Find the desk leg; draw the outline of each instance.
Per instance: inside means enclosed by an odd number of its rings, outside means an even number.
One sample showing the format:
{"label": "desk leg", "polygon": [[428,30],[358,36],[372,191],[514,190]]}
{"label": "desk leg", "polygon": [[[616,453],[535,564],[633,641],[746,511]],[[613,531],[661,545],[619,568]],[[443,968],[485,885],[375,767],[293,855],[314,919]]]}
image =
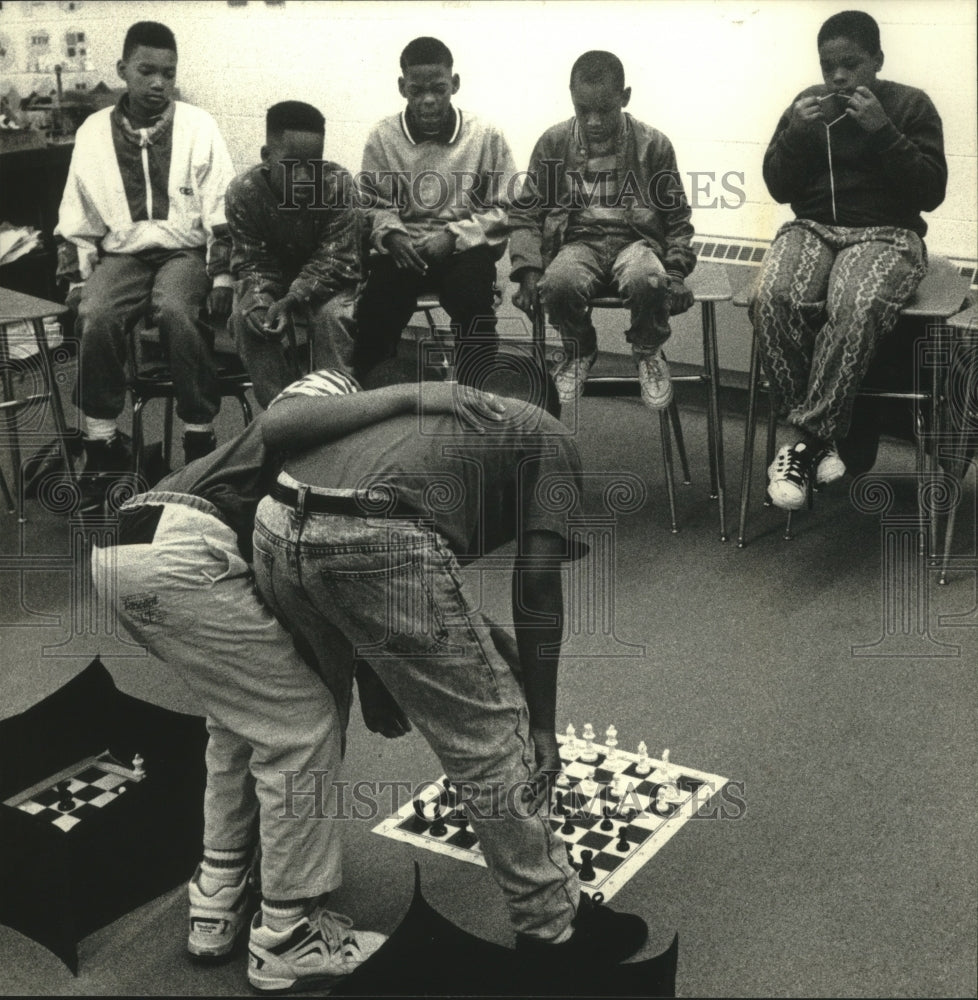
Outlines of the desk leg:
{"label": "desk leg", "polygon": [[0,384],[2,384],[3,398],[0,408],[3,412],[4,434],[10,450],[13,470],[13,498],[4,479],[3,483],[3,492],[7,500],[9,513],[17,513],[19,523],[24,523],[22,478],[23,472],[17,418],[17,413],[21,403],[16,399],[6,336],[0,336]]}
{"label": "desk leg", "polygon": [[759,350],[756,336],[752,338],[748,398],[748,408],[746,420],[742,472],[740,514],[738,534],[738,547],[743,548],[745,544],[745,532],[750,493],[756,425],[756,413],[759,377]]}
{"label": "desk leg", "polygon": [[719,399],[719,368],[716,329],[715,302],[701,302],[703,335],[704,367],[709,381],[708,436],[712,496],[718,500],[720,531],[720,541],[726,541],[728,537],[726,525],[725,466],[723,443],[722,420]]}
{"label": "desk leg", "polygon": [[47,342],[42,319],[33,319],[35,339],[38,345],[40,359],[47,384],[52,411],[52,417],[65,469],[69,477],[74,481],[74,469],[67,443],[68,429]]}

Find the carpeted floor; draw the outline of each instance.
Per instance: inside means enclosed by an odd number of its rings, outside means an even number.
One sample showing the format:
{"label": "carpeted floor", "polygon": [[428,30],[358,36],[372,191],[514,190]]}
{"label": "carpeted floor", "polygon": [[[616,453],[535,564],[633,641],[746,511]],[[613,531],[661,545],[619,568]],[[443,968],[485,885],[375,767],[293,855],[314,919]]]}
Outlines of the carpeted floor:
{"label": "carpeted floor", "polygon": [[[613,722],[626,750],[645,739],[653,754],[668,746],[674,761],[724,775],[735,783],[743,808],[689,822],[615,898],[614,906],[643,914],[650,926],[649,956],[680,934],[678,989],[681,996],[976,996],[976,694],[977,631],[973,471],[966,487],[954,551],[970,557],[943,588],[893,541],[902,530],[892,514],[914,509],[913,452],[904,441],[885,440],[875,471],[902,474],[893,484],[896,507],[887,515],[861,512],[851,499],[849,478],[817,495],[814,510],[796,515],[794,540],[782,540],[783,514],[763,507],[762,436],[758,434],[754,497],[745,548],[719,541],[716,503],[708,497],[705,412],[699,388],[681,387],[680,397],[694,483],[679,487],[679,534],[669,532],[657,427],[637,399],[588,398],[582,402],[579,442],[587,473],[627,473],[644,481],[649,499],[637,512],[617,514],[608,621],[598,617],[569,637],[561,670],[558,724],[592,722],[600,735]],[[198,968],[184,955],[186,898],[180,887],[83,940],[77,979],[44,949],[0,926],[0,991],[12,995],[249,995],[243,954],[217,968]],[[67,576],[39,556],[70,552],[66,522],[35,507],[20,538],[10,515],[3,514],[3,555],[29,554],[33,571],[2,574],[4,715],[21,711],[78,673],[91,659]],[[363,926],[391,932],[411,900],[414,860],[420,861],[425,896],[436,909],[476,935],[511,944],[502,902],[485,870],[401,845],[371,832],[372,821],[352,820],[345,826],[345,882],[331,902]],[[422,781],[441,773],[432,753],[416,733],[391,743],[369,733],[354,715],[345,770],[351,779]],[[184,712],[196,709],[162,666],[103,636],[95,642],[121,690]],[[735,394],[724,400],[728,527],[736,534],[743,424]],[[470,569],[489,612],[507,621],[508,576]],[[607,479],[589,480],[589,499],[599,501]],[[444,985],[461,996],[479,989],[474,982]],[[237,417],[222,414],[222,434],[234,433]]]}

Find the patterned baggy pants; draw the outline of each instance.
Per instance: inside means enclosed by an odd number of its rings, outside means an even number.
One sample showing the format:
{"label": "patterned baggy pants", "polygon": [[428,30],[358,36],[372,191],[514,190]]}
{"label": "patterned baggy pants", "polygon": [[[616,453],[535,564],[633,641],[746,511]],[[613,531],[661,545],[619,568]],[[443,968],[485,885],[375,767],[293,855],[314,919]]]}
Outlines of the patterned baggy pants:
{"label": "patterned baggy pants", "polygon": [[847,228],[826,226],[807,220],[793,220],[780,228],[766,256],[749,303],[749,315],[757,337],[762,365],[788,423],[821,442],[833,442],[847,436],[856,395],[881,340],[894,329],[900,310],[913,294],[926,270],[926,252],[920,236],[909,230],[892,227]]}

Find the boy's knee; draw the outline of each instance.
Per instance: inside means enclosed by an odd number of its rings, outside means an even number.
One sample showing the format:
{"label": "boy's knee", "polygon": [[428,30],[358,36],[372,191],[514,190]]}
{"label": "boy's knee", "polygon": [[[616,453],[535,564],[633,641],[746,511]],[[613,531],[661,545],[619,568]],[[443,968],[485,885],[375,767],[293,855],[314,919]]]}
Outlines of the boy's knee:
{"label": "boy's knee", "polygon": [[587,298],[588,288],[588,283],[572,270],[551,265],[545,272],[540,281],[538,288],[541,299],[546,305],[577,304],[585,302]]}

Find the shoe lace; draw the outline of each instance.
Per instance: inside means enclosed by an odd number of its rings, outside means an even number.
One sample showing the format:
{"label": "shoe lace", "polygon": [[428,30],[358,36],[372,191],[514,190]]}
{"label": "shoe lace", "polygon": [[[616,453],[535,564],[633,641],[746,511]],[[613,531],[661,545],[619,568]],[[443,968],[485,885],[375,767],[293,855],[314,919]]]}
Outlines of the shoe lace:
{"label": "shoe lace", "polygon": [[779,456],[778,471],[779,477],[787,480],[799,486],[804,486],[807,476],[807,471],[811,460],[808,451],[800,452],[793,448]]}
{"label": "shoe lace", "polygon": [[347,945],[357,946],[357,941],[353,934],[347,933],[354,924],[351,917],[322,908],[310,919],[310,923],[320,931],[331,953],[339,952]]}

